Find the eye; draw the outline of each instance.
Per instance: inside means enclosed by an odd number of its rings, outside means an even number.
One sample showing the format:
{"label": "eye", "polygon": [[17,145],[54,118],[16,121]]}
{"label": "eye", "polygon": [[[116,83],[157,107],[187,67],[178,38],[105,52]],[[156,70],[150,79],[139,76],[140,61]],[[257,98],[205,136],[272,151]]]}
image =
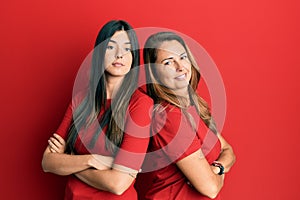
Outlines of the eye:
{"label": "eye", "polygon": [[112,50],[114,47],[112,45],[108,45],[106,48],[109,50]]}
{"label": "eye", "polygon": [[130,52],[131,50],[131,48],[125,48],[125,51]]}
{"label": "eye", "polygon": [[169,60],[168,60],[164,62],[163,61],[163,65],[171,65],[173,63]]}
{"label": "eye", "polygon": [[188,58],[186,54],[183,55],[179,58],[182,60],[184,60]]}

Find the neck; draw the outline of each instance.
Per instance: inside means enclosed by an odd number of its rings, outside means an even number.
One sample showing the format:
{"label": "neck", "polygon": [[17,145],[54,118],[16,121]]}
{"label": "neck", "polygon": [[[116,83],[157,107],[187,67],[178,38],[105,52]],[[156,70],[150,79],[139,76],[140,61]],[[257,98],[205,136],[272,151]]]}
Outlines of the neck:
{"label": "neck", "polygon": [[106,87],[107,99],[113,99],[116,93],[117,93],[124,78],[125,77],[113,77],[108,75],[106,78]]}
{"label": "neck", "polygon": [[174,90],[174,93],[179,96],[183,97],[187,97],[188,99],[189,95],[188,88],[184,88],[180,89]]}
{"label": "neck", "polygon": [[180,98],[182,102],[181,103],[185,106],[189,106],[190,104],[190,100],[189,93],[187,88],[185,88],[178,90],[174,91],[176,95],[179,95],[177,96],[182,98]]}

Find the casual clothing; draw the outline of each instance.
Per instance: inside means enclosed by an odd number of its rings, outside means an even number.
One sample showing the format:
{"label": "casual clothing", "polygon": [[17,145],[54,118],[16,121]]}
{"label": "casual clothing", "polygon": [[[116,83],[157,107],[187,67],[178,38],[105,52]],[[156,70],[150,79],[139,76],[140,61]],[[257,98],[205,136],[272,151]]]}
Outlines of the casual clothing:
{"label": "casual clothing", "polygon": [[[119,165],[136,170],[140,169],[144,159],[145,153],[146,153],[149,141],[151,116],[153,102],[151,98],[139,90],[137,90],[131,97],[125,119],[125,128],[122,143],[114,159],[114,165]],[[112,200],[119,199],[137,199],[137,194],[132,184],[121,196],[108,192],[99,190],[86,184],[73,175],[70,175],[68,180],[65,193],[65,199],[69,200],[70,199],[76,200],[91,199],[95,200],[102,199],[108,199]],[[88,128],[80,128],[79,135],[75,143],[75,149],[78,154],[87,154],[94,153],[106,156],[114,156],[105,147],[105,138],[106,126],[101,132],[93,148],[89,148],[90,140],[99,126],[100,123],[96,122],[91,124]],[[83,98],[76,97],[69,106],[64,118],[57,131],[57,133],[63,137],[66,140],[68,136],[68,130],[71,124],[73,112],[79,105]],[[100,116],[104,113],[105,109],[101,109]],[[106,109],[110,106],[111,100],[108,100],[108,104]]]}
{"label": "casual clothing", "polygon": [[[187,109],[187,113],[194,119],[196,130],[192,128],[192,126],[186,115],[184,115],[180,109],[169,104],[166,107],[164,111],[154,113],[152,121],[152,137],[146,158],[142,168],[148,173],[144,173],[139,174],[137,187],[141,192],[139,195],[140,199],[156,200],[160,199],[167,200],[185,200],[183,199],[191,200],[195,199],[199,200],[210,199],[200,193],[188,183],[187,179],[177,166],[176,162],[188,156],[201,148],[207,160],[210,164],[218,158],[221,150],[221,144],[216,135],[209,130],[200,118],[196,111],[195,107],[191,106]],[[220,200],[220,195],[215,198]]]}

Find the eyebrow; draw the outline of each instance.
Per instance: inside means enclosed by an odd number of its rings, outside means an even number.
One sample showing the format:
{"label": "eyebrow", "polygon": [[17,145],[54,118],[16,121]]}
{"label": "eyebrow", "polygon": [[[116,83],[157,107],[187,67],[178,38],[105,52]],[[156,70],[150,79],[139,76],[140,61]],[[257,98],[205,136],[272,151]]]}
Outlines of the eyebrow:
{"label": "eyebrow", "polygon": [[[111,42],[117,44],[117,42],[113,40],[110,39],[109,42]],[[125,44],[131,44],[131,42],[129,41],[127,42],[123,43]]]}
{"label": "eyebrow", "polygon": [[[172,56],[167,58],[166,58],[161,61],[162,64],[165,60],[174,59],[174,57]],[[181,56],[188,53],[184,52],[179,55],[180,56]]]}

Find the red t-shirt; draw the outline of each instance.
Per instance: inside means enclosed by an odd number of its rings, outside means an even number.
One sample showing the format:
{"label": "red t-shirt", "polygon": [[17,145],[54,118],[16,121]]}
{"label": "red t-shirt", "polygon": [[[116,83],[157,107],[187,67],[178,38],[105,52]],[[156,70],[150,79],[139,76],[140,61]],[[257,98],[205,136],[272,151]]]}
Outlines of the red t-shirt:
{"label": "red t-shirt", "polygon": [[[125,128],[122,143],[119,150],[114,159],[114,164],[121,165],[132,169],[139,170],[143,162],[148,145],[150,133],[151,115],[153,104],[152,99],[138,89],[132,96],[129,104],[129,108],[125,120]],[[74,176],[72,174],[68,180],[65,192],[65,199],[81,200],[86,199],[92,199],[96,200],[101,199],[108,199],[112,200],[119,199],[137,199],[137,194],[132,184],[121,196],[94,188],[84,183]],[[82,128],[79,132],[79,135],[75,143],[75,148],[78,154],[86,154],[95,153],[107,156],[113,156],[105,147],[105,133],[106,127],[100,134],[94,147],[95,148],[88,148],[92,137],[99,125],[98,123],[94,123],[86,129]],[[75,97],[72,101],[67,110],[63,120],[57,131],[66,141],[68,134],[68,130],[71,123],[73,111],[76,109],[83,98]],[[100,113],[100,115],[105,111],[103,110]],[[109,105],[112,101],[108,101]]]}
{"label": "red t-shirt", "polygon": [[[142,168],[145,173],[139,174],[136,186],[139,192],[140,199],[152,199],[150,200],[164,199],[177,200],[210,199],[200,193],[194,188],[188,184],[188,180],[176,165],[176,162],[186,157],[201,148],[207,160],[210,164],[217,159],[220,153],[221,147],[220,143],[216,135],[209,130],[198,115],[194,106],[190,106],[187,111],[194,120],[197,132],[192,127],[191,123],[181,111],[180,109],[174,106],[168,105],[164,111],[155,113],[152,120],[152,137],[146,158]],[[220,195],[215,198],[220,200]]]}

